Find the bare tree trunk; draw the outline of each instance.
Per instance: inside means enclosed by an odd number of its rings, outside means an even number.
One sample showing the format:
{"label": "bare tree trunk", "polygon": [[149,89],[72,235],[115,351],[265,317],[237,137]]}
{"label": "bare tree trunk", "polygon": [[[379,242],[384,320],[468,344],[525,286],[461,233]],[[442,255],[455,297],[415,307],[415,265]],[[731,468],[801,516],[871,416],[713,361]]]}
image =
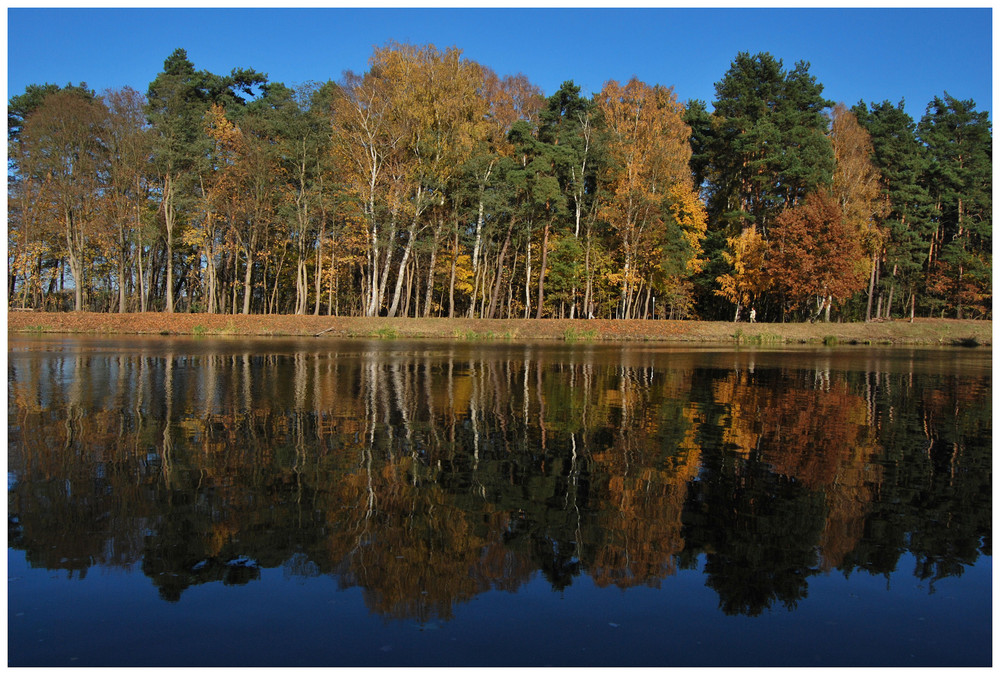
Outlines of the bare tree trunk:
{"label": "bare tree trunk", "polygon": [[[449,318],[454,318],[455,312],[455,299],[454,294],[456,275],[456,267],[458,252],[459,234],[456,227],[453,240],[449,287]],[[473,303],[474,305],[474,296]]]}
{"label": "bare tree trunk", "polygon": [[146,281],[143,267],[142,246],[140,242],[137,246],[137,258],[139,289],[139,303],[141,312],[146,312],[147,300]]}
{"label": "bare tree trunk", "polygon": [[296,300],[295,315],[304,315],[308,299],[308,284],[306,268],[306,262],[303,256],[304,253],[299,245],[299,252],[296,269]]}
{"label": "bare tree trunk", "polygon": [[550,227],[550,223],[547,219],[543,231],[543,236],[538,286],[536,319],[541,319],[544,307],[544,282],[546,270],[547,252],[547,245]]}
{"label": "bare tree trunk", "polygon": [[[328,303],[328,315],[336,315],[340,313],[335,311],[335,286],[337,285],[336,266],[336,246],[332,244],[331,248],[330,265],[330,269],[332,277],[329,290]],[[339,310],[339,305],[336,309]]]}
{"label": "bare tree trunk", "polygon": [[126,299],[125,268],[124,260],[120,260],[118,267],[118,289],[119,313],[126,313]]}
{"label": "bare tree trunk", "polygon": [[416,266],[412,263],[406,267],[406,276],[403,308],[402,312],[404,316],[408,316],[413,293],[413,279],[415,272],[414,267]]}
{"label": "bare tree trunk", "polygon": [[207,313],[213,314],[217,313],[217,273],[212,242],[206,244],[206,273],[208,278],[207,289],[208,300],[206,308]]}
{"label": "bare tree trunk", "polygon": [[435,270],[438,242],[443,225],[443,221],[439,220],[433,232],[429,265],[427,273],[427,286],[424,307],[423,317],[429,317],[432,305]]}
{"label": "bare tree trunk", "polygon": [[247,315],[250,313],[250,305],[252,289],[253,252],[248,246],[246,253],[246,268],[244,276],[244,289],[242,314]]}
{"label": "bare tree trunk", "polygon": [[877,254],[872,254],[872,267],[870,275],[865,321],[870,322],[876,275],[877,267]]}
{"label": "bare tree trunk", "polygon": [[503,245],[499,254],[496,269],[495,277],[488,310],[485,314],[485,318],[494,318],[498,298],[499,298],[503,267],[504,258],[510,242],[513,226],[513,221],[510,222]]}
{"label": "bare tree trunk", "polygon": [[77,245],[75,229],[80,226],[74,224],[75,217],[71,208],[65,208],[64,213],[65,236],[67,245],[67,259],[74,282],[75,311],[83,311],[83,293],[84,277],[82,261],[79,256],[82,249]]}
{"label": "bare tree trunk", "polygon": [[531,247],[530,236],[526,246],[526,269],[525,290],[525,309],[524,318],[528,318],[530,314],[530,294],[531,272]]}
{"label": "bare tree trunk", "polygon": [[173,234],[175,222],[174,197],[174,189],[172,176],[168,174],[165,178],[164,186],[163,201],[166,235],[166,305],[165,309],[166,313],[174,313],[173,287],[173,270],[172,266],[173,254]]}
{"label": "bare tree trunk", "polygon": [[321,297],[322,285],[321,285],[323,265],[322,264],[322,255],[323,241],[325,237],[325,221],[321,228],[320,234],[317,241],[316,260],[315,293],[315,303],[313,313],[314,316],[319,316],[320,312]]}
{"label": "bare tree trunk", "polygon": [[593,275],[591,267],[591,227],[589,223],[586,230],[585,267],[586,282],[583,306],[583,310],[586,314],[587,318],[593,318]]}
{"label": "bare tree trunk", "polygon": [[399,306],[400,294],[403,281],[403,274],[411,253],[416,233],[416,219],[415,217],[408,231],[408,236],[407,241],[399,267],[392,301],[387,316],[394,317]]}
{"label": "bare tree trunk", "polygon": [[385,253],[385,260],[383,264],[380,279],[374,279],[372,313],[367,315],[377,317],[385,300],[385,295],[388,285],[388,276],[390,269],[390,264],[395,248],[394,243],[396,235],[396,213],[393,212],[389,228],[389,235]]}

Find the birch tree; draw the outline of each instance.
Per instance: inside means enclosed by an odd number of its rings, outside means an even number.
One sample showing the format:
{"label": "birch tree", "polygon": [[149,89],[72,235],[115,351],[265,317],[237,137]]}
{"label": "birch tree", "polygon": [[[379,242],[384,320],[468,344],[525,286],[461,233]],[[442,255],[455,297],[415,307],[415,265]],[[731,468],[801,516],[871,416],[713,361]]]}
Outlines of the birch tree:
{"label": "birch tree", "polygon": [[606,83],[598,98],[598,104],[604,119],[609,166],[606,190],[599,212],[610,224],[620,239],[622,256],[622,273],[619,317],[631,318],[635,315],[634,301],[644,280],[640,266],[642,245],[651,231],[660,231],[664,222],[663,206],[671,186],[684,186],[687,191],[693,190],[688,164],[691,154],[689,142],[690,129],[685,123],[683,106],[677,102],[672,89],[647,85],[634,78],[623,86],[614,80]]}

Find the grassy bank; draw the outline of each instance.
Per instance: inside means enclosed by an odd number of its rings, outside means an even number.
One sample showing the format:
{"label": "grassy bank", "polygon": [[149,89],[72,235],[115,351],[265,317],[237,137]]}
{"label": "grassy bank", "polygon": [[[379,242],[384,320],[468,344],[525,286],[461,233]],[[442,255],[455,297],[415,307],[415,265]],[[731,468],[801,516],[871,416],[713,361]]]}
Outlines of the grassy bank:
{"label": "grassy bank", "polygon": [[53,333],[141,335],[248,336],[314,336],[318,339],[352,337],[395,339],[425,338],[479,341],[496,340],[522,341],[539,340],[559,340],[571,342],[623,341],[714,342],[751,344],[817,343],[830,345],[855,344],[919,344],[981,346],[992,346],[992,321],[933,319],[864,323],[741,323],[696,321],[534,320],[516,320],[379,318],[273,315],[235,315],[140,313],[130,314],[52,313],[8,311],[8,333]]}

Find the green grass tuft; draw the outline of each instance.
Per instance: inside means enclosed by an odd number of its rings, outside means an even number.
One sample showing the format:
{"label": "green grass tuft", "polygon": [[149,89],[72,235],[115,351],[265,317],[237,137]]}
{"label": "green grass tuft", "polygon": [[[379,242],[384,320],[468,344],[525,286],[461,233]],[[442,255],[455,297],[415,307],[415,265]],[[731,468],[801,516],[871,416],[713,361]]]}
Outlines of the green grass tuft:
{"label": "green grass tuft", "polygon": [[564,332],[563,337],[566,342],[589,342],[597,339],[598,334],[595,329],[583,330],[578,330],[574,328],[567,328]]}
{"label": "green grass tuft", "polygon": [[751,345],[774,344],[782,343],[783,339],[780,335],[768,333],[748,334],[744,333],[741,329],[737,329],[733,336],[734,341],[738,344],[744,345]]}

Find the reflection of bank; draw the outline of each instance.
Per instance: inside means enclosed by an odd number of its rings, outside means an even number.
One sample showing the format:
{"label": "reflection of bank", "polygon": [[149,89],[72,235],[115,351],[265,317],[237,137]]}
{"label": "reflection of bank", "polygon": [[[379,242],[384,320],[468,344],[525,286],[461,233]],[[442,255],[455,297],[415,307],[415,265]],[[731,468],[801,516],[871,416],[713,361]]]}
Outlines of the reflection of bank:
{"label": "reflection of bank", "polygon": [[[936,532],[920,544],[947,562],[989,532],[988,519],[968,514],[968,492],[990,476],[962,469],[987,460],[990,422],[984,378],[929,378],[910,373],[853,373],[825,364],[813,369],[764,366],[752,352],[709,359],[608,350],[474,349],[451,347],[442,350],[298,351],[287,354],[222,353],[67,357],[57,378],[27,359],[11,369],[11,511],[18,519],[17,544],[45,566],[140,565],[166,597],[176,598],[193,583],[254,581],[261,571],[307,556],[312,574],[335,574],[343,585],[363,587],[369,606],[386,616],[449,617],[455,605],[489,589],[516,589],[540,570],[557,589],[586,574],[601,586],[657,585],[703,556],[713,586],[732,610],[751,614],[776,601],[795,604],[809,575],[838,566],[864,567],[859,551],[880,547],[882,567],[895,563],[914,529]],[[939,533],[907,493],[916,484],[927,494],[936,522],[947,522],[951,508],[964,514],[960,529]],[[49,391],[43,406],[31,392]],[[226,566],[244,558],[256,564]]]}

